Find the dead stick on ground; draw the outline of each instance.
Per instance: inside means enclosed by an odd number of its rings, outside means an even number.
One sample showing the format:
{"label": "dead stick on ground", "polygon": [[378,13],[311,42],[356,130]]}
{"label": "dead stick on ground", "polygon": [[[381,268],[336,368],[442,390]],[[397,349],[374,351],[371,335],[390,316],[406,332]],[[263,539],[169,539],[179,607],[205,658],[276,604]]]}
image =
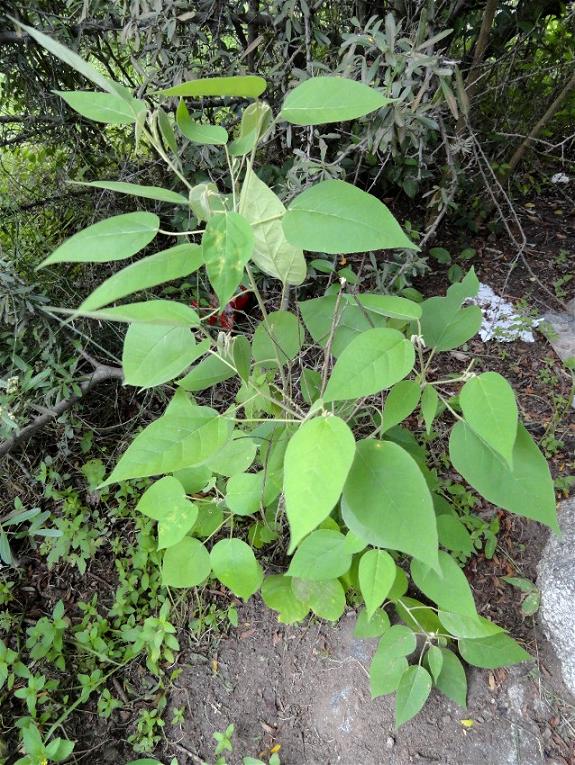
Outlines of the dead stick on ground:
{"label": "dead stick on ground", "polygon": [[7,440],[0,442],[0,459],[8,454],[13,448],[29,439],[39,430],[51,421],[64,413],[100,383],[106,380],[123,378],[123,372],[121,368],[108,366],[95,363],[93,372],[80,385],[81,392],[61,401],[52,408],[33,420]]}

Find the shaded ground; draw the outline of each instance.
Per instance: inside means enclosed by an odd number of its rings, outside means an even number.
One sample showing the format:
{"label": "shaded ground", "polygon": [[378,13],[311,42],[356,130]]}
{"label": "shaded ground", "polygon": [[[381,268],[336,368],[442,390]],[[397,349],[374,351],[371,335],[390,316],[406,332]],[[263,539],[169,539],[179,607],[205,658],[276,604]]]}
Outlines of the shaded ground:
{"label": "shaded ground", "polygon": [[277,743],[284,765],[364,765],[424,763],[447,765],[542,765],[546,763],[570,763],[569,720],[558,705],[558,693],[562,693],[553,660],[534,631],[531,642],[540,648],[538,667],[527,664],[507,670],[469,672],[469,698],[467,711],[435,692],[420,715],[397,731],[393,728],[394,702],[392,696],[371,701],[367,671],[377,641],[353,639],[354,613],[348,613],[337,626],[311,622],[304,626],[283,627],[259,601],[241,608],[239,629],[206,656],[191,653],[182,658],[186,667],[172,695],[172,704],[187,708],[186,721],[181,729],[171,731],[169,753],[183,758],[183,763],[210,760],[213,750],[212,732],[224,729],[231,722],[236,723],[235,752],[229,763],[240,763],[243,756],[266,756]]}

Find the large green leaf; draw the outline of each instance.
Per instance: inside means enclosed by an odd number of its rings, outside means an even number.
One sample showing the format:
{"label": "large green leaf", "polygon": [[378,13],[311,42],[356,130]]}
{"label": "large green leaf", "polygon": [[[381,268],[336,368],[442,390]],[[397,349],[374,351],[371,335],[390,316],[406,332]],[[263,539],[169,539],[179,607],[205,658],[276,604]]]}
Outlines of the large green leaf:
{"label": "large green leaf", "polygon": [[397,330],[385,328],[374,328],[363,332],[349,343],[342,352],[334,367],[324,394],[325,402],[354,399],[374,394],[393,385],[406,376],[413,368],[415,357],[413,345]]}
{"label": "large green leaf", "polygon": [[236,595],[245,601],[258,590],[263,580],[263,572],[253,553],[252,549],[244,542],[238,539],[223,539],[216,543],[210,552],[210,558],[213,572],[217,579]]}
{"label": "large green leaf", "polygon": [[209,575],[211,570],[210,555],[202,543],[197,539],[190,537],[185,537],[177,544],[168,548],[164,554],[162,566],[162,585],[180,588],[186,588],[200,585]]}
{"label": "large green leaf", "polygon": [[421,394],[421,390],[419,384],[413,380],[401,380],[391,388],[386,398],[383,411],[382,422],[383,433],[401,422],[413,412],[419,402]]}
{"label": "large green leaf", "polygon": [[214,216],[208,222],[202,238],[202,244],[205,264],[208,277],[222,307],[227,304],[242,281],[245,266],[251,257],[254,246],[254,236],[248,221],[236,212],[230,212]]}
{"label": "large green leaf", "polygon": [[240,211],[252,226],[255,242],[252,258],[254,262],[264,273],[279,279],[285,284],[300,285],[306,277],[306,264],[302,249],[294,246],[287,241],[282,226],[282,219],[285,213],[285,208],[282,202],[270,188],[258,178],[256,174],[249,168],[245,177],[240,199]]}
{"label": "large green leaf", "polygon": [[532,660],[532,656],[528,653],[512,638],[503,631],[497,634],[487,637],[475,639],[460,639],[458,646],[461,654],[465,661],[474,666],[492,669],[504,666],[508,666],[522,662]]}
{"label": "large green leaf", "polygon": [[372,659],[369,672],[370,678],[370,690],[372,699],[392,693],[397,690],[402,677],[408,666],[408,662],[405,656],[397,655],[391,655],[384,651],[378,649],[375,653]]}
{"label": "large green leaf", "polygon": [[499,626],[480,616],[476,615],[466,615],[450,613],[439,609],[438,616],[442,625],[448,633],[458,638],[479,638],[488,637],[499,633],[503,631]]}
{"label": "large green leaf", "polygon": [[201,464],[220,450],[230,437],[234,422],[209,407],[196,406],[189,403],[186,417],[179,414],[166,414],[148,425],[134,440],[122,456],[111,475],[103,485],[130,479],[169,473],[188,467]]}
{"label": "large green leaf", "polygon": [[168,96],[196,97],[219,96],[223,97],[232,96],[256,98],[266,90],[266,82],[261,76],[246,75],[242,76],[216,77],[193,80],[159,91],[162,94]]}
{"label": "large green leaf", "polygon": [[499,374],[495,372],[485,372],[467,381],[459,393],[459,400],[465,419],[474,432],[482,438],[487,444],[504,458],[511,469],[513,466],[513,450],[517,434],[518,418],[517,406],[513,390],[508,382]]}
{"label": "large green leaf", "polygon": [[103,93],[95,91],[75,91],[69,92],[55,91],[70,107],[84,117],[94,121],[117,125],[133,124],[138,118],[138,114],[146,110],[146,103],[132,98],[128,99],[117,94]]}
{"label": "large green leaf", "polygon": [[149,388],[172,380],[191,364],[204,350],[198,350],[194,336],[188,328],[177,326],[150,325],[139,323],[132,323],[129,327],[124,340],[122,363],[125,383],[143,388]]}
{"label": "large green leaf", "polygon": [[432,685],[432,680],[430,675],[423,667],[414,665],[407,668],[401,678],[397,691],[396,697],[395,720],[396,727],[398,728],[417,714],[422,708],[430,694]]}
{"label": "large green leaf", "polygon": [[464,524],[455,516],[448,514],[442,514],[437,517],[437,522],[438,536],[440,544],[450,550],[470,555],[474,549],[473,539]]}
{"label": "large green leaf", "polygon": [[345,609],[346,603],[345,592],[342,585],[338,579],[323,581],[314,581],[292,578],[292,589],[296,598],[307,605],[318,617],[331,621],[338,621]]}
{"label": "large green leaf", "polygon": [[228,139],[227,131],[221,126],[207,124],[193,121],[185,104],[181,99],[178,105],[176,112],[176,120],[178,127],[184,136],[194,143],[212,145],[222,145],[227,143]]}
{"label": "large green leaf", "polygon": [[477,613],[473,596],[467,579],[461,568],[447,552],[439,551],[439,571],[433,569],[418,560],[411,560],[411,573],[413,581],[420,591],[434,602],[442,609],[455,613],[473,616]]}
{"label": "large green leaf", "polygon": [[39,44],[66,64],[70,66],[98,86],[109,93],[121,94],[126,92],[123,88],[103,75],[94,67],[71,50],[58,42],[49,36],[31,27],[26,25],[15,19],[12,19],[22,28]]}
{"label": "large green leaf", "polygon": [[338,180],[327,180],[310,187],[298,195],[289,205],[283,220],[283,227],[287,240],[293,245],[307,251],[337,254],[396,248],[418,250],[417,246],[410,241],[386,206],[375,197],[348,183]]}
{"label": "large green leaf", "polygon": [[257,445],[255,441],[240,431],[235,431],[230,440],[218,453],[208,460],[207,466],[214,472],[229,477],[245,472],[251,465],[255,457],[257,450]]}
{"label": "large green leaf", "polygon": [[304,536],[315,529],[331,512],[339,498],[355,454],[355,442],[352,432],[342,419],[332,416],[322,416],[303,423],[289,442],[285,455],[284,466],[284,490],[286,505],[286,512],[290,527],[291,539],[289,551],[292,552]]}
{"label": "large green leaf", "polygon": [[256,514],[260,509],[263,497],[264,481],[264,477],[263,473],[239,473],[231,477],[227,483],[225,500],[230,511],[237,515],[243,516]]}
{"label": "large green leaf", "polygon": [[438,565],[437,552],[438,546],[435,515],[432,499],[423,475],[412,457],[396,443],[368,439],[357,443],[356,456],[344,487],[342,505],[343,518],[349,529],[369,544],[379,547],[395,549],[408,554],[434,567]]}
{"label": "large green leaf", "polygon": [[405,595],[395,600],[394,605],[397,614],[404,624],[414,631],[419,632],[424,631],[430,633],[438,633],[442,632],[442,627],[436,612],[430,607],[415,598],[410,598]]}
{"label": "large green leaf", "polygon": [[261,588],[261,592],[262,598],[267,607],[279,612],[278,621],[284,624],[292,624],[300,621],[306,616],[309,611],[309,606],[297,599],[293,591],[291,577],[283,575],[272,575],[265,578]]}
{"label": "large green leaf", "polygon": [[167,476],[152,484],[141,497],[136,507],[138,511],[158,522],[158,549],[170,547],[180,542],[192,528],[198,517],[198,508],[187,499],[182,485],[175,477]]}
{"label": "large green leaf", "polygon": [[296,125],[316,125],[353,120],[376,110],[390,103],[380,92],[362,83],[347,78],[330,76],[321,76],[311,78],[299,84],[285,98],[280,115],[281,119]]}
{"label": "large green leaf", "polygon": [[170,248],[139,260],[123,269],[110,277],[97,287],[81,305],[78,310],[83,311],[95,310],[135,292],[153,287],[166,282],[185,277],[197,270],[203,263],[202,248],[195,244],[185,243]]}
{"label": "large green leaf", "polygon": [[386,316],[390,318],[408,321],[415,321],[421,318],[422,310],[419,304],[405,298],[389,295],[382,295],[370,293],[365,293],[357,296],[362,306],[374,313]]}
{"label": "large green leaf", "polygon": [[387,613],[382,609],[377,609],[369,620],[367,616],[367,611],[364,607],[359,613],[354,630],[354,637],[364,639],[382,636],[390,627],[390,622]]}
{"label": "large green leaf", "polygon": [[[172,300],[149,300],[94,310],[85,311],[78,309],[69,313],[110,321],[170,326],[191,327],[199,326],[200,320],[195,310],[189,306]],[[198,346],[205,350],[205,344],[210,345],[209,340],[205,340]]]}
{"label": "large green leaf", "polygon": [[318,529],[305,538],[296,551],[287,572],[289,576],[312,581],[321,581],[338,578],[349,570],[352,560],[352,555],[346,551],[346,538],[338,531],[327,529]]}
{"label": "large green leaf", "polygon": [[252,345],[253,358],[259,366],[277,368],[279,362],[284,364],[294,359],[300,351],[304,341],[304,331],[298,319],[293,313],[286,311],[276,311],[269,314],[267,319],[260,322],[254,334]]}
{"label": "large green leaf", "polygon": [[217,356],[211,354],[198,363],[185,377],[178,381],[178,384],[185,390],[192,392],[200,391],[213,386],[234,376],[236,372],[232,364],[228,363]]}
{"label": "large green leaf", "polygon": [[396,564],[392,557],[385,551],[372,549],[364,553],[359,561],[358,576],[360,590],[365,602],[368,620],[370,619],[377,609],[382,605],[394,582],[396,574]]}
{"label": "large green leaf", "polygon": [[92,225],[68,239],[40,264],[41,267],[58,262],[107,262],[127,259],[151,242],[157,234],[160,223],[158,216],[147,212],[134,212],[114,216]]}
{"label": "large green leaf", "polygon": [[513,470],[509,467],[502,457],[477,436],[465,422],[457,422],[453,429],[450,438],[450,457],[455,468],[473,488],[492,504],[522,516],[536,520],[559,532],[556,514],[556,503],[553,483],[546,460],[522,424],[518,425],[517,436],[513,451]]}
{"label": "large green leaf", "polygon": [[449,288],[445,297],[435,296],[423,302],[421,324],[423,336],[426,344],[440,351],[450,350],[459,346],[471,339],[479,330],[482,320],[482,313],[478,306],[461,307],[462,302],[467,298],[472,297],[478,292],[479,282],[473,268],[466,275],[462,281],[454,284]]}
{"label": "large green leaf", "polygon": [[[366,305],[366,299],[372,295],[361,295],[355,296],[344,294],[340,303],[337,322],[332,344],[332,355],[337,358],[348,344],[361,333],[374,327],[384,327],[388,324],[385,316]],[[319,298],[303,301],[298,304],[304,322],[313,340],[324,348],[331,333],[337,299],[336,295],[330,295]]]}
{"label": "large green leaf", "polygon": [[188,201],[187,197],[176,192],[155,186],[134,184],[125,182],[111,181],[104,181],[82,182],[75,181],[73,185],[80,185],[109,190],[128,195],[181,205],[187,205]]}
{"label": "large green leaf", "polygon": [[393,625],[384,633],[379,642],[377,652],[390,656],[400,656],[404,657],[409,655],[415,651],[417,646],[417,639],[415,633],[410,629],[403,625]]}
{"label": "large green leaf", "polygon": [[436,685],[443,694],[454,701],[460,706],[466,708],[467,690],[467,681],[465,671],[463,665],[454,653],[446,649],[440,649],[442,658],[441,670],[435,682]]}

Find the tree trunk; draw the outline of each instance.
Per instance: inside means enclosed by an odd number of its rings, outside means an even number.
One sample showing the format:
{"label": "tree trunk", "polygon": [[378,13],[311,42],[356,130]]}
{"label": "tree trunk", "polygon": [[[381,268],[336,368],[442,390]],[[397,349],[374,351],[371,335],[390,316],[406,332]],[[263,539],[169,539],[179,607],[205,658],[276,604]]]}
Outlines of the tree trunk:
{"label": "tree trunk", "polygon": [[[472,64],[468,72],[465,84],[466,95],[471,109],[473,97],[477,88],[477,83],[479,76],[479,68],[483,60],[488,43],[493,21],[497,7],[497,0],[487,0],[479,35],[475,46]],[[465,125],[465,116],[461,115],[457,124],[457,132],[461,134]]]}

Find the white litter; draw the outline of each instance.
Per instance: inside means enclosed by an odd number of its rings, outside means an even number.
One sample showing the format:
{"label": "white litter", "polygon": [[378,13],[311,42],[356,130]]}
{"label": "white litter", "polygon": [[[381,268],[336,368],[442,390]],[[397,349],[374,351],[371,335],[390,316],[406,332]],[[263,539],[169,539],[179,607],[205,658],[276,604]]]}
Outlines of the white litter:
{"label": "white litter", "polygon": [[556,184],[565,184],[569,183],[571,179],[564,173],[560,172],[555,174],[551,177],[551,183]]}
{"label": "white litter", "polygon": [[483,316],[483,321],[479,333],[483,342],[494,340],[500,342],[511,342],[517,340],[533,343],[535,339],[532,330],[540,324],[544,319],[521,315],[512,304],[495,294],[492,288],[487,285],[480,283],[477,296],[470,300],[481,308]]}

